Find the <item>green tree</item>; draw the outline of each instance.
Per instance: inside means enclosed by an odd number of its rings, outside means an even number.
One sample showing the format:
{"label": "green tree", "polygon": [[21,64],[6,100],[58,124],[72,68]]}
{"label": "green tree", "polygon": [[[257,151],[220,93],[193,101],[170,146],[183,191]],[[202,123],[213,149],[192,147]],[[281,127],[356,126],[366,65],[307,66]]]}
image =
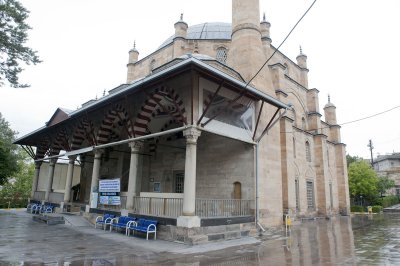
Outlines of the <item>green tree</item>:
{"label": "green tree", "polygon": [[363,159],[362,157],[356,156],[352,156],[348,154],[346,155],[347,167],[349,167],[349,165],[353,162],[362,161]]}
{"label": "green tree", "polygon": [[8,122],[3,118],[0,112],[0,185],[6,181],[8,177],[10,177],[18,171],[18,158],[19,160],[18,146],[12,144],[15,139],[17,132],[13,131],[10,127]]}
{"label": "green tree", "polygon": [[380,193],[381,198],[387,191],[388,190],[394,187],[395,187],[395,181],[387,176],[379,176],[377,184],[378,193],[379,191]]}
{"label": "green tree", "polygon": [[23,70],[20,66],[21,63],[30,64],[36,64],[41,62],[35,51],[25,45],[28,39],[27,31],[32,28],[25,22],[28,17],[29,11],[22,6],[17,0],[0,0],[0,87],[4,85],[6,79],[11,87],[27,87],[27,84],[20,84],[18,76]]}
{"label": "green tree", "polygon": [[26,204],[31,192],[32,178],[35,170],[34,163],[22,158],[28,158],[25,152],[21,150],[20,159],[18,162],[19,166],[19,171],[15,173],[13,177],[8,178],[8,180],[13,182],[6,182],[0,192],[0,205],[7,206],[9,201],[11,207],[24,207]]}
{"label": "green tree", "polygon": [[365,199],[372,201],[376,198],[378,192],[377,183],[378,185],[378,180],[376,172],[372,169],[371,165],[366,162],[361,160],[361,161],[352,162],[349,166],[348,170],[349,182],[349,186],[350,194],[352,198],[359,198],[361,195]]}

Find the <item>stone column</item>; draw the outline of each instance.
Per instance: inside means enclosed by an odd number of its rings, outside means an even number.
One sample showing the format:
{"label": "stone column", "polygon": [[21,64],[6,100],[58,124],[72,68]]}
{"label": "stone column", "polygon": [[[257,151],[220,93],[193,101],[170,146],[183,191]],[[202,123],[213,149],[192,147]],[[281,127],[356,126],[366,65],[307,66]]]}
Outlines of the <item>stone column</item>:
{"label": "stone column", "polygon": [[130,164],[129,175],[128,188],[126,205],[126,209],[133,209],[133,197],[136,196],[137,190],[137,182],[138,164],[139,152],[143,145],[143,142],[134,141],[129,143],[131,150]]}
{"label": "stone column", "polygon": [[187,227],[189,228],[194,227],[200,227],[200,220],[195,214],[196,187],[196,166],[197,144],[197,140],[201,133],[202,132],[195,128],[190,128],[182,132],[186,139],[186,146],[185,169],[184,191],[183,208],[183,217],[178,217],[177,225]]}
{"label": "stone column", "polygon": [[32,185],[31,198],[34,198],[34,195],[37,190],[38,180],[39,182],[40,169],[42,162],[35,162],[35,174],[33,178]]}
{"label": "stone column", "polygon": [[52,190],[53,178],[54,176],[55,164],[57,160],[58,159],[50,159],[49,166],[47,185],[45,195],[45,199],[43,199],[47,202],[49,199],[49,195]]}
{"label": "stone column", "polygon": [[74,164],[76,157],[77,156],[69,156],[69,162],[67,172],[66,182],[65,186],[64,197],[64,202],[70,202],[71,200],[71,189],[72,185],[74,168]]}
{"label": "stone column", "polygon": [[93,192],[98,192],[98,185],[100,172],[101,158],[104,151],[102,150],[95,150],[94,153],[94,158],[93,167],[92,178],[91,183],[90,196],[89,204],[91,205],[93,198]]}

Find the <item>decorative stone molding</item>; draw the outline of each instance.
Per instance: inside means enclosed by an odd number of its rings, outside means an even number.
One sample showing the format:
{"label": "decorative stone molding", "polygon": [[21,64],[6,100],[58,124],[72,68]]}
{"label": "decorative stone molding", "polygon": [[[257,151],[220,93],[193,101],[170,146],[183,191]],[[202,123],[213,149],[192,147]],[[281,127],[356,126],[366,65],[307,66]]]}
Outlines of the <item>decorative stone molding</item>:
{"label": "decorative stone molding", "polygon": [[201,135],[201,131],[196,128],[192,127],[183,131],[183,134],[186,139],[187,144],[196,144],[197,142],[198,137]]}
{"label": "decorative stone molding", "polygon": [[144,145],[144,143],[140,141],[133,141],[128,144],[131,149],[131,153],[138,153],[140,150]]}

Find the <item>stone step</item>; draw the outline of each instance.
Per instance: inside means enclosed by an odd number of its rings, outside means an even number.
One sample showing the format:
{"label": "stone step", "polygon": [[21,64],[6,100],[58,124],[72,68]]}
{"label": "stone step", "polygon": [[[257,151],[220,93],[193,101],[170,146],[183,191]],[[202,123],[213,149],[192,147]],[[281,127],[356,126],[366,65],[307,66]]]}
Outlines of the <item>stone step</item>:
{"label": "stone step", "polygon": [[46,223],[48,225],[61,224],[65,224],[65,221],[63,216],[51,215],[35,215],[32,217],[34,221],[37,221]]}

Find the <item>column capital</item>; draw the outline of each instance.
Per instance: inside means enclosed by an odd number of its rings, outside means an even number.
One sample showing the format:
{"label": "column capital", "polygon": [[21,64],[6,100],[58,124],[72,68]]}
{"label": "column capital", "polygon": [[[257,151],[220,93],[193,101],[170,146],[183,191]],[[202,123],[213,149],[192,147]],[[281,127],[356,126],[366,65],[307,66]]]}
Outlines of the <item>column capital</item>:
{"label": "column capital", "polygon": [[133,153],[136,153],[140,151],[140,150],[144,145],[145,144],[141,141],[131,141],[133,142],[129,142],[129,144],[128,144],[131,149],[132,154]]}
{"label": "column capital", "polygon": [[50,166],[54,166],[56,164],[57,160],[57,158],[54,158],[49,160],[49,164]]}
{"label": "column capital", "polygon": [[185,137],[188,144],[196,144],[197,142],[198,137],[201,135],[201,131],[196,128],[192,127],[183,131],[183,136]]}
{"label": "column capital", "polygon": [[69,160],[69,163],[72,164],[73,164],[77,157],[76,155],[70,155],[72,156],[68,156]]}
{"label": "column capital", "polygon": [[38,161],[36,162],[35,163],[35,169],[40,169],[41,165],[42,165],[42,161]]}
{"label": "column capital", "polygon": [[104,149],[96,149],[92,152],[94,152],[95,158],[96,159],[100,159],[103,153],[104,153]]}

